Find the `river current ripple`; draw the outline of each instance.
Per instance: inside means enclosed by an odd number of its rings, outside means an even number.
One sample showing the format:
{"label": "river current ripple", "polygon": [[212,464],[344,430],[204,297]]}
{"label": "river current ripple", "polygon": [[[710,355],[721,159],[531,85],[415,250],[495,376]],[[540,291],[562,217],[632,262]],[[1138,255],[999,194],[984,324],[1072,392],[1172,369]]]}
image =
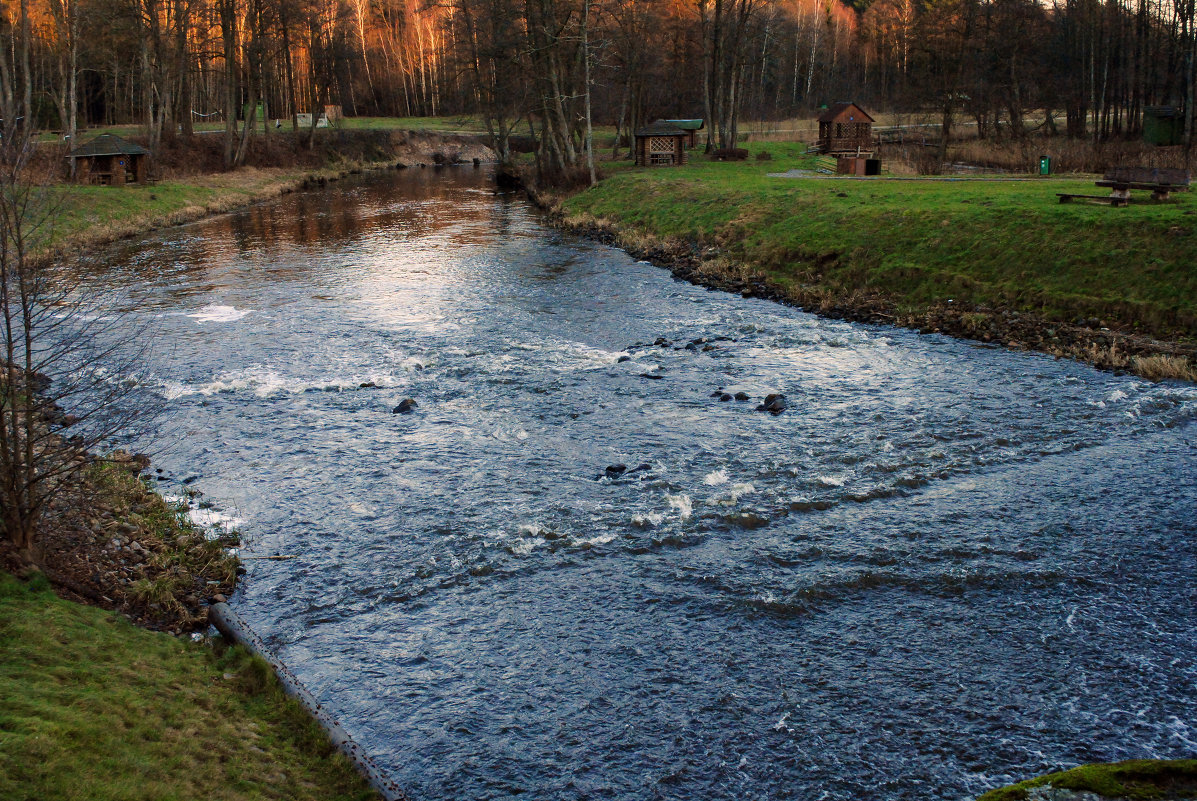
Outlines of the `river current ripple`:
{"label": "river current ripple", "polygon": [[[414,799],[964,799],[1013,778],[1093,760],[1192,756],[1197,748],[1197,459],[1197,390],[1097,372],[1075,363],[900,330],[825,320],[788,307],[690,286],[617,250],[552,231],[524,202],[492,192],[482,171],[410,171],[354,182],[170,231],[102,254],[104,281],[126,292],[133,317],[153,328],[157,363],[146,384],[164,399],[167,438],[157,443],[156,464],[243,520],[251,554],[294,556],[290,561],[254,561],[233,602],[239,611]],[[768,392],[785,392],[790,409],[776,417],[754,409]],[[750,394],[750,403],[711,398],[716,389]],[[409,395],[420,403],[413,415],[391,413]]]}

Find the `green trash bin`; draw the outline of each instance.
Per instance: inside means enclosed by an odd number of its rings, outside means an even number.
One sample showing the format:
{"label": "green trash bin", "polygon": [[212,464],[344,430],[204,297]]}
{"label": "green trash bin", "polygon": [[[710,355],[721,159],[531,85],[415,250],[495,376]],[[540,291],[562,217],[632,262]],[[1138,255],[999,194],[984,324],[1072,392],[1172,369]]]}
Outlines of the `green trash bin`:
{"label": "green trash bin", "polygon": [[1050,156],[1042,155],[1039,160],[1039,175],[1051,175],[1051,164],[1052,160]]}

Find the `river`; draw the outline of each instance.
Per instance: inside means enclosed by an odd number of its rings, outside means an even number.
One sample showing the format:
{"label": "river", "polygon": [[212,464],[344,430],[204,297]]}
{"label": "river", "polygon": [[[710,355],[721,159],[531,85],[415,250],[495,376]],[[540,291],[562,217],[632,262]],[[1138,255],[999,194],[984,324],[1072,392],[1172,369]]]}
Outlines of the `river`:
{"label": "river", "polygon": [[[1099,372],[1081,364],[898,329],[824,320],[793,308],[691,286],[618,250],[552,230],[526,202],[493,192],[484,169],[393,171],[153,235],[100,253],[104,282],[124,292],[131,317],[152,329],[157,362],[143,380],[164,401],[164,437],[149,445],[170,486],[200,489],[221,513],[241,519],[249,554],[294,557],[252,561],[232,604],[413,799],[966,799],[1005,781],[1092,760],[1192,756],[1197,747],[1197,522],[1197,389]],[[778,416],[755,410],[767,393],[785,393],[788,408]],[[408,396],[419,403],[412,415],[391,413]]]}

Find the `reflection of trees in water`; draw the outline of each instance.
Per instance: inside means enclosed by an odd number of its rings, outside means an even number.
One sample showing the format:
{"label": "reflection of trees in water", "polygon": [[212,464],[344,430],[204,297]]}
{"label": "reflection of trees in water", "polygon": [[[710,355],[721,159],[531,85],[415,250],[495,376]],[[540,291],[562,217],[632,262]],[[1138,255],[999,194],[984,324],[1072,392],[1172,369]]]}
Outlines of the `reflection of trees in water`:
{"label": "reflection of trees in water", "polygon": [[489,172],[466,167],[379,172],[347,179],[321,189],[294,193],[278,200],[164,232],[152,238],[152,248],[143,241],[116,245],[97,253],[84,268],[113,285],[135,289],[150,282],[176,284],[175,296],[238,288],[242,280],[229,269],[253,254],[262,253],[273,277],[304,276],[313,264],[303,253],[315,246],[347,248],[379,234],[398,240],[419,239],[456,227],[453,241],[476,244],[513,233],[517,217],[515,205],[527,212],[519,195],[493,195],[494,184]]}

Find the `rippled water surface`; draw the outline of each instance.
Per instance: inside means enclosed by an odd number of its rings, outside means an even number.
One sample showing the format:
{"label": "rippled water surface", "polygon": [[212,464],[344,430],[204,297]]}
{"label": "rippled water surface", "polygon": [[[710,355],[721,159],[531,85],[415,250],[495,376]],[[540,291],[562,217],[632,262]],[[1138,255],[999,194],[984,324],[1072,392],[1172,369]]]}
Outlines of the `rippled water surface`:
{"label": "rippled water surface", "polygon": [[[900,330],[823,320],[794,309],[690,286],[621,252],[552,231],[517,198],[494,195],[481,172],[407,171],[173,230],[115,254],[106,280],[131,292],[135,314],[154,326],[160,365],[151,383],[166,400],[169,431],[156,463],[244,520],[252,554],[295,556],[289,561],[254,561],[233,603],[414,799],[963,799],[1017,776],[1094,760],[1192,756],[1197,747],[1196,390],[1096,372],[1076,364]],[[778,417],[754,410],[764,394],[784,392],[790,408]],[[749,403],[710,397],[718,389],[751,395]],[[405,396],[419,402],[413,415],[391,414]]]}

